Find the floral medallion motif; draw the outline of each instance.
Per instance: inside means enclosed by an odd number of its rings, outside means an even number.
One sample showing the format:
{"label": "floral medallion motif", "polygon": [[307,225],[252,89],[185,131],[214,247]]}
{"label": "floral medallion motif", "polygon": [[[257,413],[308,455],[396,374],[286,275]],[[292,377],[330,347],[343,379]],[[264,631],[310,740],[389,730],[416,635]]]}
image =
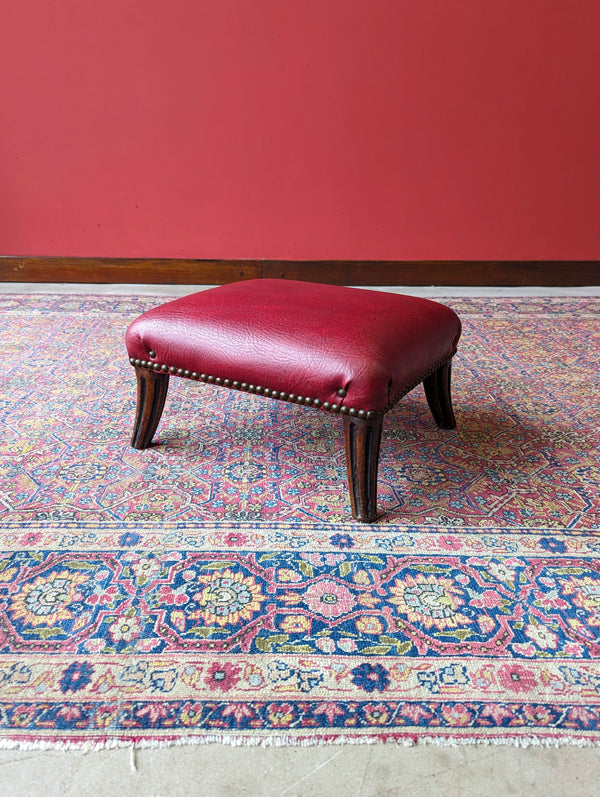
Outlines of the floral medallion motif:
{"label": "floral medallion motif", "polygon": [[397,580],[391,588],[392,597],[389,602],[398,607],[398,613],[406,615],[410,622],[422,625],[427,629],[435,628],[441,630],[469,624],[474,621],[459,610],[464,605],[463,590],[449,579],[432,575],[426,576],[419,573],[414,576],[408,574],[404,580]]}
{"label": "floral medallion motif", "polygon": [[354,607],[356,602],[350,590],[343,584],[338,583],[330,579],[323,579],[312,584],[303,595],[303,602],[315,613],[329,619],[336,618],[349,613]]}
{"label": "floral medallion motif", "polygon": [[201,619],[206,626],[216,622],[219,626],[227,626],[251,619],[254,614],[260,611],[261,605],[264,598],[260,587],[252,576],[244,576],[241,571],[232,572],[229,568],[222,571],[214,571],[210,574],[198,576],[197,582],[205,585],[203,589],[193,595],[193,599],[199,604],[201,608],[190,613],[190,619]]}
{"label": "floral medallion motif", "polygon": [[582,578],[572,578],[562,583],[562,594],[566,596],[572,596],[572,600],[574,605],[584,610],[588,616],[587,621],[591,626],[600,627],[600,580],[587,576]]}
{"label": "floral medallion motif", "polygon": [[58,622],[73,619],[80,609],[80,603],[84,599],[80,591],[80,586],[88,581],[88,576],[84,574],[65,570],[58,572],[54,571],[45,576],[39,576],[32,582],[24,584],[16,595],[11,599],[10,614],[16,620],[21,620],[26,624],[34,626],[51,626]]}

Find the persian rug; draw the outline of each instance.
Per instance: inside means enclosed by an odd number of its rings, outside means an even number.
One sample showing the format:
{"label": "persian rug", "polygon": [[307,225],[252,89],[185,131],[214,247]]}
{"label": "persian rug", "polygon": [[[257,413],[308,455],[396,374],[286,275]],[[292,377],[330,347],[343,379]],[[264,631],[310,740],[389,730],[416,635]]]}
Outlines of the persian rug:
{"label": "persian rug", "polygon": [[173,379],[154,447],[142,452],[128,447],[135,406],[134,374],[122,343],[127,323],[165,297],[16,295],[0,297],[1,380],[0,399],[0,746],[83,747],[202,742],[301,744],[338,741],[570,743],[595,744],[600,738],[600,298],[446,299],[463,318],[464,332],[454,366],[455,431],[437,429],[419,387],[387,415],[380,461],[379,502],[384,518],[369,527],[351,521],[339,417],[213,386]]}

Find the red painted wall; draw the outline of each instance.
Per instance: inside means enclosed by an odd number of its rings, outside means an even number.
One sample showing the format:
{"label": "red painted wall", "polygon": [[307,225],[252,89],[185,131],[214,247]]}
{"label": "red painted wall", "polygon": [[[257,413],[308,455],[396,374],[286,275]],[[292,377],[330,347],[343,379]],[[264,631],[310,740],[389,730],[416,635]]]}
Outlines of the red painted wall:
{"label": "red painted wall", "polygon": [[600,60],[598,56],[599,0],[155,0],[3,0],[0,34],[0,254],[26,255],[339,259],[600,259]]}

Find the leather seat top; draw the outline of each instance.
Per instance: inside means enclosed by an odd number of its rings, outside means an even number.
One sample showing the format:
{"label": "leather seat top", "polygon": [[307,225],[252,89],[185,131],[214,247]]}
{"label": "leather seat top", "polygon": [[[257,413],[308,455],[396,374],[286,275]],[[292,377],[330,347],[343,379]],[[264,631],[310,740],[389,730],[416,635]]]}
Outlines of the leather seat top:
{"label": "leather seat top", "polygon": [[142,314],[127,330],[126,341],[129,357],[227,379],[367,411],[383,411],[422,380],[432,369],[454,354],[461,330],[460,320],[452,310],[439,303],[425,299],[384,292],[295,281],[266,279],[245,281],[216,287],[171,301]]}

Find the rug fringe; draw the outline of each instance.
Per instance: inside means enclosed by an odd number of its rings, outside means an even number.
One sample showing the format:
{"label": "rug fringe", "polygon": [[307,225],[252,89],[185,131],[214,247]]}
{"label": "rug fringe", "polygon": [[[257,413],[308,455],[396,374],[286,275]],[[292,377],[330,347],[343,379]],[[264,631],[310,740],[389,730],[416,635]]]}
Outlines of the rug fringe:
{"label": "rug fringe", "polygon": [[484,737],[389,735],[384,737],[372,735],[334,735],[317,737],[218,735],[220,734],[182,737],[168,739],[121,739],[52,741],[39,740],[0,739],[0,750],[48,751],[78,752],[82,754],[127,748],[130,752],[130,765],[132,773],[137,771],[136,750],[215,744],[237,747],[245,746],[269,748],[326,746],[330,745],[385,744],[407,747],[413,747],[424,744],[446,747],[458,747],[462,745],[507,746],[525,748],[600,747],[600,739],[568,736],[554,737],[522,736]]}

